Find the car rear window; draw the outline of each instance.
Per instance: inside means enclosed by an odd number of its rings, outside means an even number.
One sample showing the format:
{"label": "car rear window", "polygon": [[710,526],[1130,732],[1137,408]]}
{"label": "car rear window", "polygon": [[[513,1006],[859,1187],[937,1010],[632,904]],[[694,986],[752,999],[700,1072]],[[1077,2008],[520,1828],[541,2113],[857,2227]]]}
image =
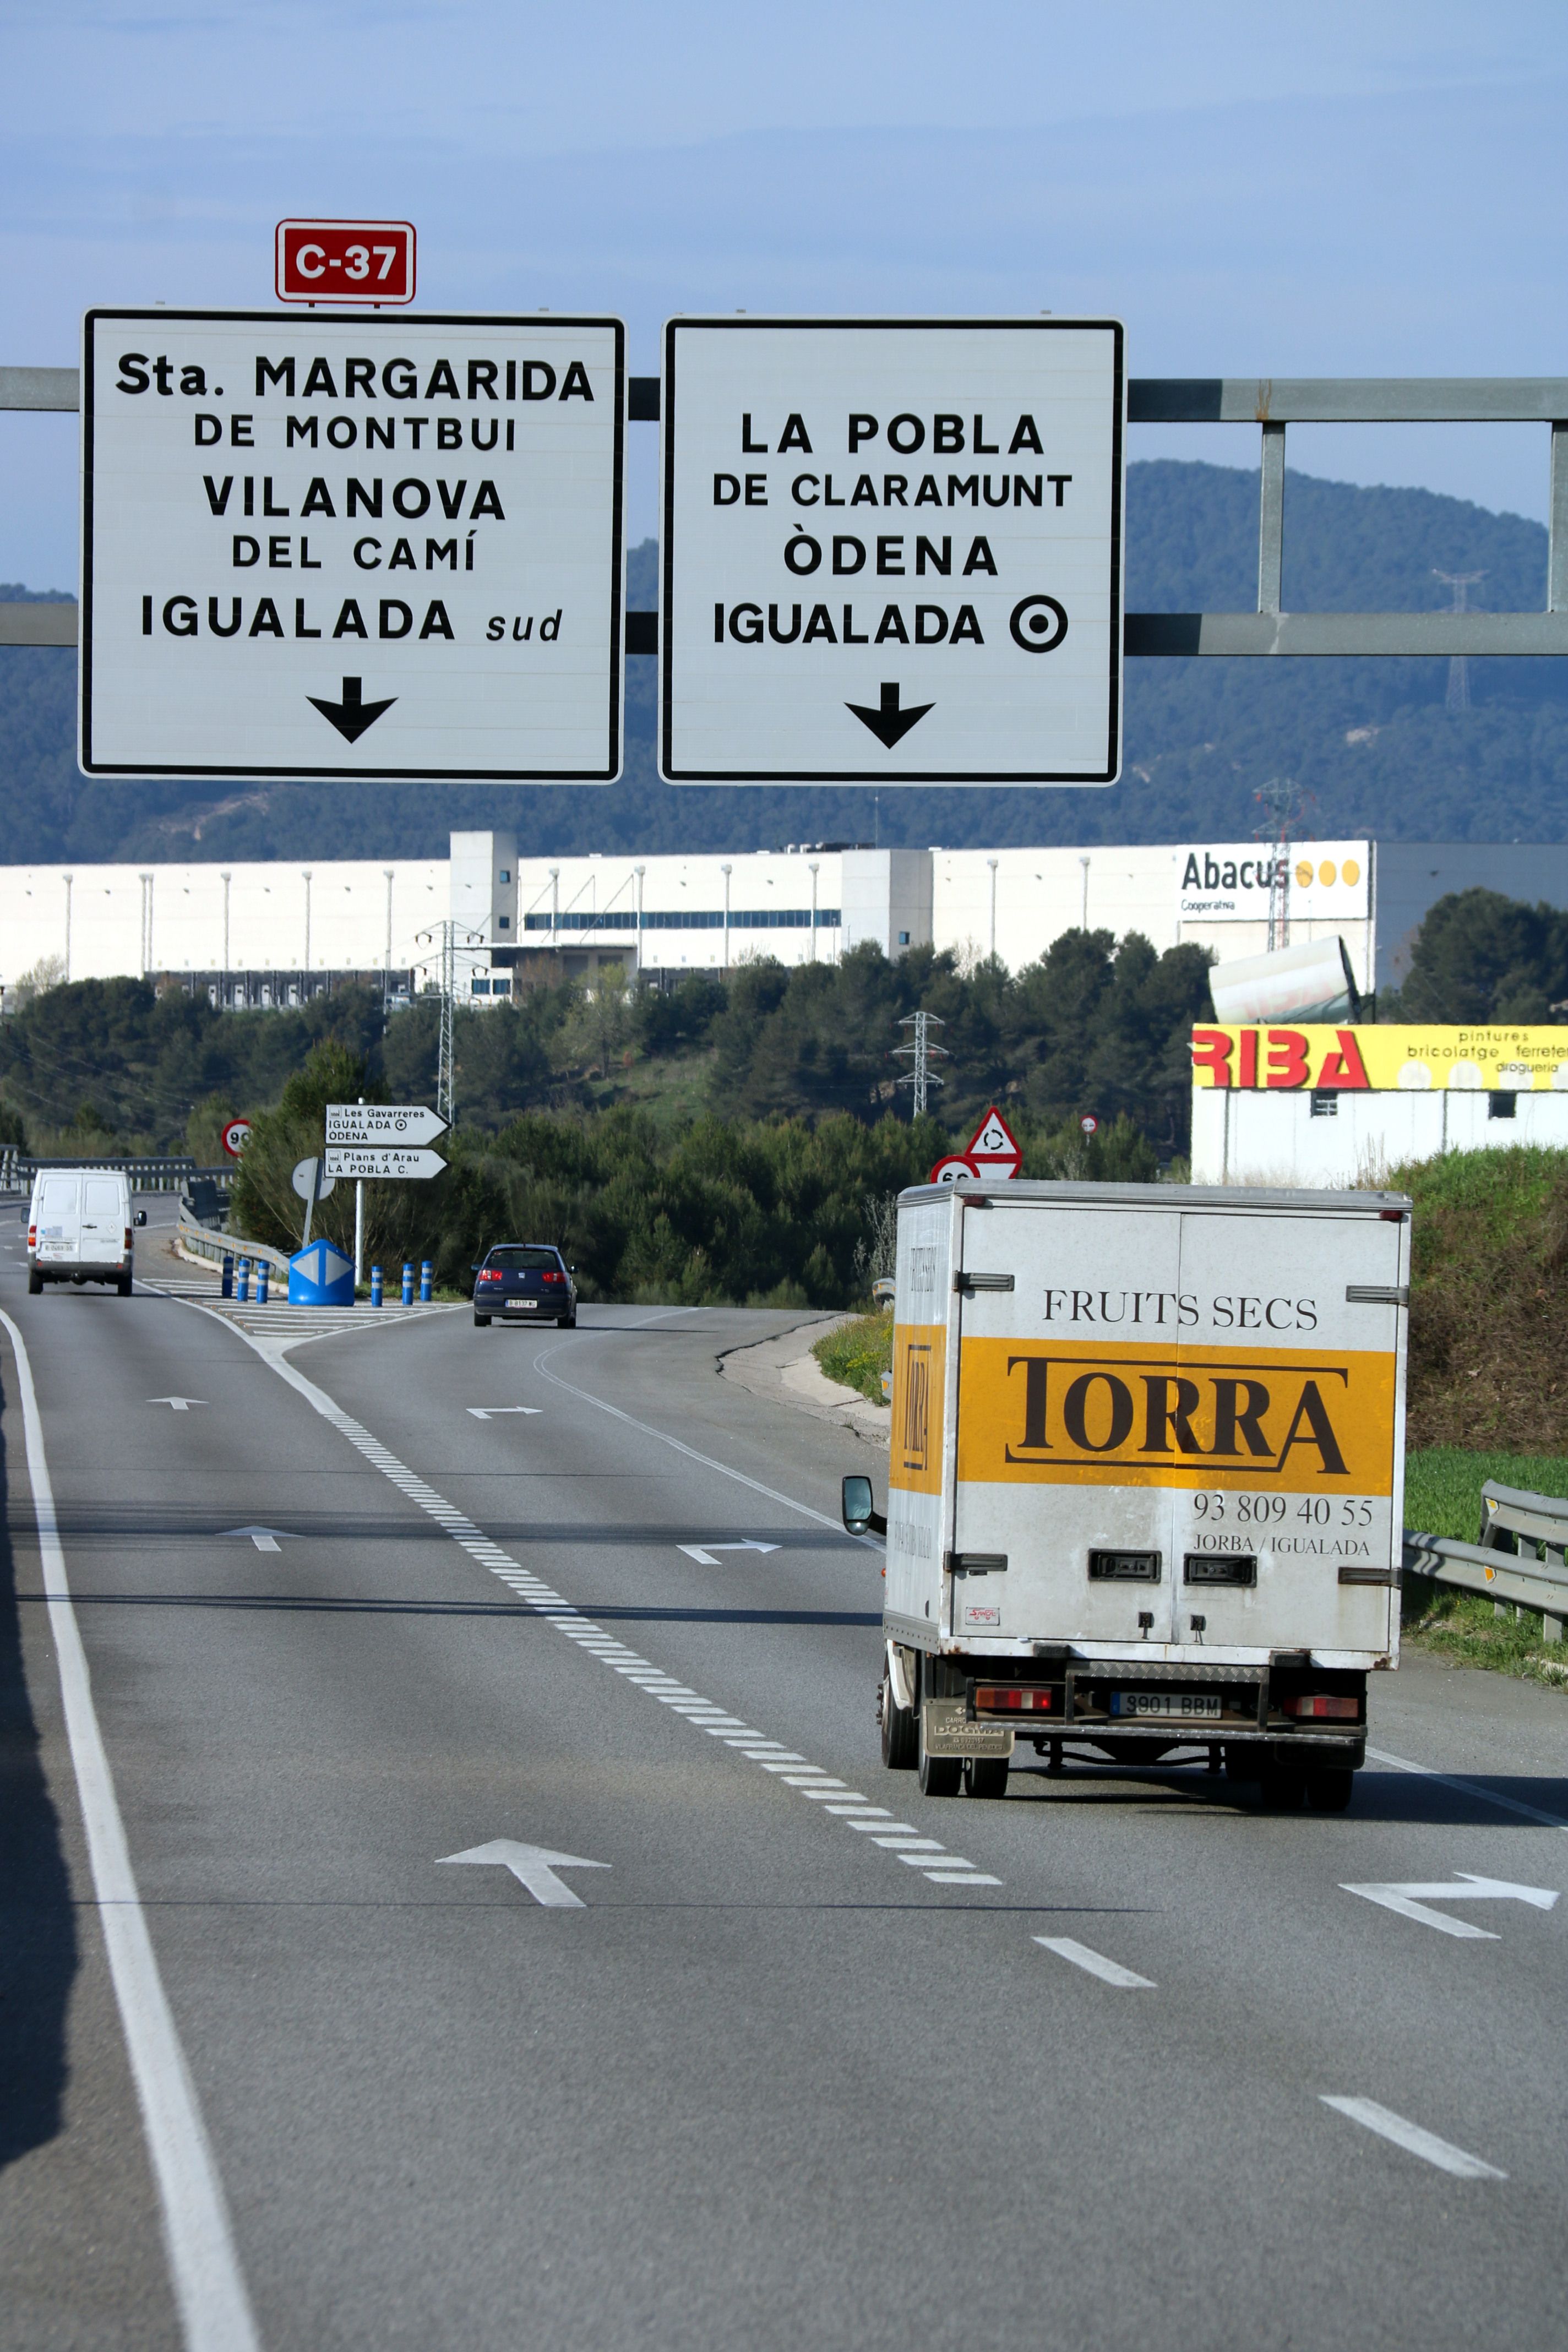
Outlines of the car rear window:
{"label": "car rear window", "polygon": [[77,1206],[78,1180],[71,1175],[45,1179],[38,1194],[37,1208],[39,1215],[58,1215],[68,1213]]}
{"label": "car rear window", "polygon": [[89,1179],[86,1181],[84,1214],[89,1217],[113,1219],[121,1209],[119,1183],[111,1179]]}
{"label": "car rear window", "polygon": [[508,1272],[559,1270],[561,1262],[556,1250],[541,1246],[510,1245],[493,1248],[485,1261],[489,1269]]}

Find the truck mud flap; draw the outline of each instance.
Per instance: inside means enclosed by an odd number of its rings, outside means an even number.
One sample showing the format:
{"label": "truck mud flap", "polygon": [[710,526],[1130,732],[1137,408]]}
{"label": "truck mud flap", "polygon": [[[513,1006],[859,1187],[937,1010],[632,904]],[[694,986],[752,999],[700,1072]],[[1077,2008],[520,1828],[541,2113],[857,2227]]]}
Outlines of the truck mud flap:
{"label": "truck mud flap", "polygon": [[1008,1758],[1014,1753],[1015,1729],[1010,1724],[984,1722],[968,1718],[963,1698],[927,1698],[923,1701],[921,1710],[923,1751],[935,1758]]}

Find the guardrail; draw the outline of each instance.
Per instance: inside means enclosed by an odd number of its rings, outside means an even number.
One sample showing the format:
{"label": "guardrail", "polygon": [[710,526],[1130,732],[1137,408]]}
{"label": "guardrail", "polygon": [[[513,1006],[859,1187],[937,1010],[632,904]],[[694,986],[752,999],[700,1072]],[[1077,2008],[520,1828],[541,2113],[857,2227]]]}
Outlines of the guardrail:
{"label": "guardrail", "polygon": [[[1542,1614],[1543,1643],[1562,1643],[1568,1613],[1568,1570],[1563,1564],[1568,1546],[1568,1498],[1548,1496],[1489,1481],[1483,1486],[1480,1541],[1476,1544],[1405,1530],[1404,1551],[1404,1570],[1492,1598],[1500,1614],[1508,1604]],[[1499,1536],[1513,1536],[1518,1552],[1505,1551],[1498,1542]]]}
{"label": "guardrail", "polygon": [[37,1157],[10,1145],[0,1147],[0,1190],[27,1189],[39,1171],[105,1170],[127,1175],[132,1191],[181,1191],[195,1180],[206,1179],[226,1189],[234,1174],[232,1164],[204,1166],[188,1157],[121,1155]]}
{"label": "guardrail", "polygon": [[178,1245],[183,1255],[220,1265],[225,1256],[247,1256],[253,1264],[261,1259],[287,1284],[289,1255],[270,1246],[230,1235],[220,1235],[194,1218],[182,1203],[177,1219]]}

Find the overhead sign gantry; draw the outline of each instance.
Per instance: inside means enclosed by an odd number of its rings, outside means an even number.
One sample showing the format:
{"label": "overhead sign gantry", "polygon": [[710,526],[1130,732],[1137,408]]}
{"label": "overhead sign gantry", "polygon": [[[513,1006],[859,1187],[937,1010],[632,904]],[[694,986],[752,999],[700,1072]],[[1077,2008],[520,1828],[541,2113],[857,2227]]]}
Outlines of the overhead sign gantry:
{"label": "overhead sign gantry", "polygon": [[286,314],[153,309],[89,310],[85,320],[82,378],[83,523],[79,756],[87,773],[613,782],[621,766],[625,327],[613,318]]}
{"label": "overhead sign gantry", "polygon": [[664,342],[660,766],[669,782],[1111,783],[1121,766],[1124,371],[1122,327],[1106,320],[759,320],[737,316],[669,321]]}

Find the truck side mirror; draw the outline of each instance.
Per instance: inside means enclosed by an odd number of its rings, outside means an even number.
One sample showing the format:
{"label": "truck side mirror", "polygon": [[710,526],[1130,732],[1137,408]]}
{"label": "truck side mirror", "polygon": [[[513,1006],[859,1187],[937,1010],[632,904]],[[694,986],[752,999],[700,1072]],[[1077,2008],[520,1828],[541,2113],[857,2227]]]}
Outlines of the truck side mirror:
{"label": "truck side mirror", "polygon": [[134,1225],[139,1228],[145,1227],[147,1223],[147,1212],[142,1208],[135,1213],[133,1220]]}
{"label": "truck side mirror", "polygon": [[873,1490],[870,1478],[858,1475],[847,1475],[843,1477],[841,1503],[843,1523],[847,1531],[858,1537],[868,1534],[885,1535],[887,1530],[887,1517],[875,1510]]}

